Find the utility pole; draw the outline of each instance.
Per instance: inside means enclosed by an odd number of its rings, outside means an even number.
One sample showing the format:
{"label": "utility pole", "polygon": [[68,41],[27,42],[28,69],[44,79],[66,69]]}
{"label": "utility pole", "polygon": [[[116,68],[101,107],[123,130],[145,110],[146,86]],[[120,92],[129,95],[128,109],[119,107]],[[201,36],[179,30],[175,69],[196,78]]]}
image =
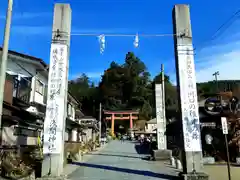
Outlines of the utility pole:
{"label": "utility pole", "polygon": [[101,147],[101,137],[102,131],[101,127],[102,125],[101,121],[102,117],[102,105],[100,102],[99,107],[99,143]]}
{"label": "utility pole", "polygon": [[218,88],[218,76],[220,75],[219,72],[220,71],[215,71],[217,72],[213,73],[213,75],[215,78],[216,86],[216,90],[218,94],[219,89]]}
{"label": "utility pole", "polygon": [[2,116],[3,108],[4,90],[5,86],[6,72],[8,56],[8,49],[9,45],[10,31],[11,24],[12,12],[13,0],[8,0],[8,7],[6,17],[6,22],[5,26],[4,39],[2,53],[2,57],[0,63],[1,63],[0,66],[0,132],[1,134],[2,124]]}

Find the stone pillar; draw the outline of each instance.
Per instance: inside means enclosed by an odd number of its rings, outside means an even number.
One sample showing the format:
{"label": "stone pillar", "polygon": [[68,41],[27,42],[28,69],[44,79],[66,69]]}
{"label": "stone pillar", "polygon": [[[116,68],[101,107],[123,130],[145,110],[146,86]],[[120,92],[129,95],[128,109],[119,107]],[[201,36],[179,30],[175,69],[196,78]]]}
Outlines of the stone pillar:
{"label": "stone pillar", "polygon": [[44,136],[43,153],[45,158],[42,164],[42,176],[49,176],[54,177],[59,176],[63,173],[64,155],[64,144],[65,126],[67,111],[68,80],[69,50],[70,43],[71,23],[71,9],[69,4],[55,4],[54,11],[54,16],[52,32],[52,40],[50,58],[50,62],[48,80],[48,88],[47,103],[46,114],[44,124]]}
{"label": "stone pillar", "polygon": [[191,179],[196,176],[200,179],[208,179],[207,175],[203,173],[202,154],[201,138],[199,118],[199,113],[197,96],[196,83],[196,79],[194,61],[194,55],[192,43],[192,32],[191,27],[189,5],[175,5],[173,9],[174,40],[175,52],[176,65],[177,77],[177,84],[179,91],[179,107],[181,113],[182,127],[182,136],[183,144],[182,148],[183,152],[182,154],[183,172],[181,175],[186,179]]}
{"label": "stone pillar", "polygon": [[157,130],[157,141],[158,149],[161,150],[166,150],[167,148],[166,136],[165,134],[166,128],[164,116],[164,112],[163,111],[165,110],[163,102],[163,93],[162,84],[155,84],[155,94],[156,112]]}
{"label": "stone pillar", "polygon": [[161,80],[162,90],[162,117],[161,119],[162,127],[164,134],[163,133],[164,141],[164,149],[167,149],[167,143],[166,128],[166,110],[165,95],[165,77],[164,68],[164,64],[161,64],[161,70],[162,76]]}
{"label": "stone pillar", "polygon": [[[165,108],[164,93],[165,95],[164,88],[164,84],[162,80],[162,84],[155,84],[155,93],[156,111],[157,130],[157,140],[158,150],[154,150],[153,157],[154,155],[155,160],[170,160],[172,154],[171,150],[167,150],[167,146],[166,129],[166,125],[165,112]],[[162,72],[162,76],[164,76],[163,71]]]}
{"label": "stone pillar", "polygon": [[71,141],[76,142],[77,142],[78,137],[78,133],[77,129],[72,129],[71,133],[72,133],[71,137]]}

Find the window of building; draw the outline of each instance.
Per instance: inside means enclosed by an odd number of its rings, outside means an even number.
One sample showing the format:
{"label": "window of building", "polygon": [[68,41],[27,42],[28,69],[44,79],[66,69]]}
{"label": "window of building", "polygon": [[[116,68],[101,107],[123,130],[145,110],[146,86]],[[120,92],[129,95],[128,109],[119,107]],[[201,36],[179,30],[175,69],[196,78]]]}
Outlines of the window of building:
{"label": "window of building", "polygon": [[37,92],[43,95],[44,93],[44,85],[41,81],[37,80],[36,83],[36,92]]}

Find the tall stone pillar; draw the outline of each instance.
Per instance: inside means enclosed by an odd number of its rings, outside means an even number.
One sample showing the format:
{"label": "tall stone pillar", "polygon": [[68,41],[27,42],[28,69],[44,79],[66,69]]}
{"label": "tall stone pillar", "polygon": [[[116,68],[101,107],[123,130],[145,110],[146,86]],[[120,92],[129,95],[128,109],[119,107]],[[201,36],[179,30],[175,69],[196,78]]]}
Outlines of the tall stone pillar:
{"label": "tall stone pillar", "polygon": [[[163,84],[155,84],[155,94],[156,112],[157,130],[157,145],[158,149],[156,151],[155,149],[153,155],[155,159],[156,160],[170,160],[172,154],[171,150],[168,150],[167,147],[166,127],[165,108],[165,99],[164,101],[165,94],[164,82],[161,83]],[[164,76],[163,71],[162,72],[162,76]]]}
{"label": "tall stone pillar", "polygon": [[192,32],[191,27],[189,5],[175,5],[173,9],[173,15],[174,35],[175,56],[176,62],[177,80],[177,84],[179,92],[179,104],[181,113],[182,129],[182,139],[184,144],[182,148],[183,152],[182,154],[183,172],[181,175],[186,179],[192,179],[197,176],[200,179],[208,179],[207,175],[203,173],[202,154],[201,138],[199,118],[199,113],[197,96],[196,83],[196,79],[194,61],[194,55],[192,43]]}
{"label": "tall stone pillar", "polygon": [[166,127],[166,123],[164,117],[164,112],[162,112],[166,109],[163,106],[166,104],[163,104],[163,91],[162,84],[155,84],[155,96],[156,108],[156,112],[157,130],[157,141],[158,149],[161,150],[165,150],[167,149],[166,134],[165,135]]}
{"label": "tall stone pillar", "polygon": [[55,177],[61,175],[63,171],[64,155],[64,143],[65,127],[67,108],[68,79],[69,50],[70,43],[71,21],[71,9],[69,4],[55,4],[54,11],[54,16],[52,32],[52,40],[50,58],[50,62],[48,80],[48,88],[47,103],[46,114],[44,124],[44,138],[43,153],[45,157],[42,164],[42,176],[47,176]]}

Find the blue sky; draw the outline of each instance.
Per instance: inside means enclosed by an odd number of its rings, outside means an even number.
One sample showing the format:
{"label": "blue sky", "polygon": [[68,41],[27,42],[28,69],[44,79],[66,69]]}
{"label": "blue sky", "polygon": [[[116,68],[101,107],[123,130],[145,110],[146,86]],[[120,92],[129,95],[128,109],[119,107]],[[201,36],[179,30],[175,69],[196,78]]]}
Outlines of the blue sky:
{"label": "blue sky", "polygon": [[[68,0],[62,1],[36,0],[32,1],[28,0],[14,0],[13,14],[13,18],[10,41],[10,49],[16,51],[38,57],[49,63],[52,21],[54,2],[70,3],[72,10],[72,33],[123,34],[159,34],[172,33],[172,21],[171,12],[174,4],[189,4],[191,9],[191,16],[193,35],[193,42],[196,48],[196,73],[198,81],[206,81],[214,79],[212,75],[216,70],[220,72],[219,79],[240,79],[239,66],[240,68],[240,14],[236,17],[234,22],[214,40],[210,41],[211,37],[220,26],[235,12],[240,8],[240,0],[234,0],[229,1],[221,0],[190,0],[182,1],[170,0],[166,1],[152,0]],[[175,71],[173,41],[172,37],[140,37],[139,48],[135,49],[133,45],[134,37],[106,37],[106,48],[103,55],[100,54],[98,41],[97,37],[72,36],[71,40],[70,69],[70,78],[76,77],[82,73],[86,73],[94,81],[98,81],[101,74],[109,65],[111,61],[122,63],[127,52],[132,50],[147,65],[148,69],[152,76],[156,75],[160,70],[161,63],[165,64],[166,71],[171,77],[172,81],[175,81]],[[2,42],[5,22],[5,14],[7,7],[7,0],[0,0],[0,42]]]}

